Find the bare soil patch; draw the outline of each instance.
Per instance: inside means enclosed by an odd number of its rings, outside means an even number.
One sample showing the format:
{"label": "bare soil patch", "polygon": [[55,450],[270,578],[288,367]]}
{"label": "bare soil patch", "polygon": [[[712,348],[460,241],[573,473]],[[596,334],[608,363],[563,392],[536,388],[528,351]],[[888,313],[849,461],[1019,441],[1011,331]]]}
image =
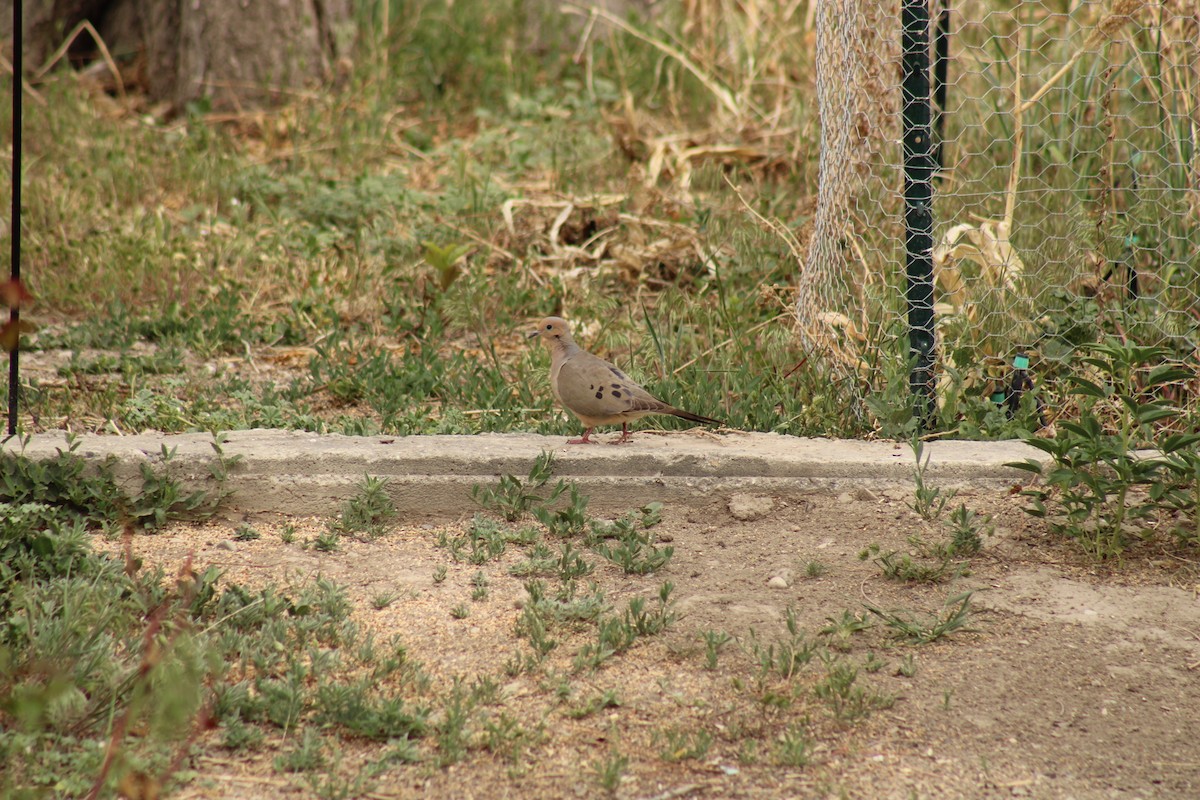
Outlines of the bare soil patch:
{"label": "bare soil patch", "polygon": [[[656,600],[662,582],[671,580],[678,619],[664,634],[643,639],[593,672],[572,672],[571,657],[594,632],[565,633],[538,671],[506,676],[505,660],[529,646],[514,633],[527,591],[507,569],[526,555],[515,547],[484,566],[455,562],[437,540],[455,527],[407,526],[371,543],[345,539],[337,552],[323,553],[301,546],[324,526],[322,519],[255,521],[261,539],[234,543],[234,524],[181,525],[133,540],[134,552],[152,563],[177,564],[194,551],[197,566],[218,565],[228,581],[256,585],[326,576],[347,587],[358,620],[381,634],[397,633],[442,689],[456,676],[492,676],[502,687],[495,715],[504,714],[538,734],[513,757],[479,748],[451,767],[437,767],[431,759],[390,769],[376,780],[367,797],[514,798],[605,796],[594,767],[617,752],[629,759],[615,796],[626,798],[926,797],[1181,798],[1200,797],[1200,567],[1170,552],[1143,554],[1120,567],[1096,567],[1069,547],[1045,539],[1037,522],[1020,512],[1021,499],[989,491],[956,498],[995,518],[996,529],[965,575],[934,586],[891,581],[859,553],[870,544],[902,549],[908,535],[932,530],[906,506],[903,490],[882,490],[778,502],[763,518],[742,522],[729,513],[728,498],[715,498],[707,507],[667,507],[657,533],[674,547],[674,558],[658,574],[631,577],[595,554],[595,580],[615,609],[637,596]],[[971,629],[925,645],[899,644],[879,620],[832,652],[859,667],[858,683],[895,702],[855,721],[840,720],[812,691],[793,692],[788,708],[770,708],[764,689],[784,690],[782,679],[757,682],[750,633],[762,644],[785,639],[788,608],[813,637],[834,618],[872,606],[929,613],[939,610],[947,597],[974,589]],[[286,744],[277,740],[252,753],[222,751],[214,731],[210,749],[194,765],[200,774],[178,797],[293,797],[310,791],[299,778],[274,772],[272,759]],[[808,765],[781,766],[779,731],[804,721],[813,740]],[[703,730],[712,742],[698,759],[669,753],[670,736]],[[702,633],[727,632],[735,638],[708,670]],[[814,659],[791,683],[808,688],[824,678],[825,669]],[[378,755],[376,746],[349,745],[344,769]],[[612,691],[620,704],[580,713],[589,700]],[[488,578],[488,598],[472,600],[473,577],[482,570]],[[296,542],[284,545],[278,534],[288,522],[296,527]],[[397,599],[378,609],[372,599],[390,592]],[[457,619],[450,610],[466,606],[470,616]],[[911,678],[900,673],[904,663],[916,666]]]}

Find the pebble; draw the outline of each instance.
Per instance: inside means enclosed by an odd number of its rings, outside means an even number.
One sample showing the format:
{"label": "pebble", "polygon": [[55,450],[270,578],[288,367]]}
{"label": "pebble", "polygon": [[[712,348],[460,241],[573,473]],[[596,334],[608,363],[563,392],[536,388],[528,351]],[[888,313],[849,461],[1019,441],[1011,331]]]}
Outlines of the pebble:
{"label": "pebble", "polygon": [[235,542],[228,540],[223,540],[216,543],[215,549],[233,552],[237,551],[237,546]]}
{"label": "pebble", "polygon": [[775,508],[776,502],[774,498],[769,496],[740,493],[732,496],[728,505],[729,511],[734,518],[744,522],[755,521],[764,517]]}
{"label": "pebble", "polygon": [[769,579],[767,583],[768,587],[773,588],[787,588],[791,585],[793,577],[792,570],[785,568],[780,570]]}

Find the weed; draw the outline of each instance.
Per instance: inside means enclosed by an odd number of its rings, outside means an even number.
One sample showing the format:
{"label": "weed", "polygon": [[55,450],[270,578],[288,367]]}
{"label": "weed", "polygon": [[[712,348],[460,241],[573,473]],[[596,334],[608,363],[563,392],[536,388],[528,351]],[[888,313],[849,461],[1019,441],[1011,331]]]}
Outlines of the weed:
{"label": "weed", "polygon": [[440,565],[433,571],[432,579],[435,584],[440,584],[445,581],[448,573],[448,568],[444,565]]}
{"label": "weed", "polygon": [[546,528],[548,532],[555,536],[562,537],[570,537],[582,533],[589,519],[586,512],[588,501],[586,496],[581,495],[576,484],[571,484],[568,493],[568,502],[565,508],[553,511],[544,506],[540,506],[534,509],[533,514]]}
{"label": "weed", "polygon": [[226,749],[235,751],[242,750],[256,750],[262,747],[265,737],[263,731],[258,727],[246,725],[240,718],[234,717],[224,724],[220,745]]}
{"label": "weed", "polygon": [[821,562],[817,560],[809,560],[805,566],[805,573],[808,578],[815,579],[824,575],[827,571],[826,566]]}
{"label": "weed", "polygon": [[909,441],[915,460],[913,475],[914,483],[914,497],[909,506],[925,520],[932,521],[938,519],[949,501],[957,494],[953,491],[943,494],[940,488],[928,486],[925,476],[932,454],[924,456],[924,444],[918,436],[914,435]]}
{"label": "weed", "polygon": [[709,670],[716,670],[718,665],[718,658],[721,651],[733,638],[729,633],[709,630],[704,632],[700,635],[705,644],[705,668]]}
{"label": "weed", "polygon": [[497,511],[509,522],[514,522],[538,507],[546,507],[556,501],[566,488],[566,484],[560,480],[544,495],[537,493],[544,488],[551,478],[553,465],[553,452],[543,451],[536,459],[525,481],[510,474],[503,475],[497,487],[493,488],[476,485],[472,487],[471,497],[485,509]]}
{"label": "weed", "polygon": [[792,679],[800,669],[809,664],[818,652],[818,646],[809,640],[806,632],[799,628],[793,608],[787,607],[785,614],[785,622],[788,635],[785,639],[765,645],[761,644],[753,630],[749,633],[748,644],[744,646],[758,665],[759,675],[764,676],[773,673],[786,680]]}
{"label": "weed", "polygon": [[570,541],[563,543],[561,551],[556,564],[556,572],[561,581],[571,581],[591,574],[594,570],[594,565],[585,559],[578,551],[574,549]]}
{"label": "weed", "polygon": [[[774,752],[774,762],[780,766],[796,768],[807,766],[812,760],[813,743],[806,729],[800,725],[793,725],[786,728],[777,740]],[[743,763],[753,763],[753,761],[746,762],[743,758]]]}
{"label": "weed", "polygon": [[660,588],[658,605],[653,609],[647,609],[645,599],[638,597],[631,599],[624,613],[619,617],[613,615],[598,620],[596,642],[585,644],[578,652],[574,660],[574,669],[578,671],[598,669],[605,661],[629,648],[639,637],[658,635],[676,620],[670,597],[674,585],[667,581]]}
{"label": "weed", "polygon": [[531,731],[519,724],[517,720],[502,712],[496,718],[486,720],[483,725],[482,742],[483,748],[500,756],[510,763],[514,764],[518,763],[524,750],[540,738],[539,731]]}
{"label": "weed", "polygon": [[661,760],[672,762],[703,759],[707,754],[713,741],[711,734],[707,730],[673,727],[669,727],[654,733],[653,742],[659,749]]}
{"label": "weed", "polygon": [[377,610],[384,610],[394,603],[398,596],[396,592],[390,590],[386,590],[376,594],[371,599],[371,606]]}
{"label": "weed", "polygon": [[828,637],[829,647],[844,652],[850,650],[850,639],[853,635],[869,629],[873,625],[866,618],[866,614],[857,614],[845,609],[840,617],[829,616],[825,618],[830,624],[821,629],[820,633]]}
{"label": "weed", "polygon": [[442,718],[436,726],[435,737],[438,749],[437,764],[443,767],[458,763],[466,754],[469,744],[469,726],[474,716],[474,702],[460,679],[456,678],[448,695],[443,699]]}
{"label": "weed", "polygon": [[451,608],[450,614],[453,618],[461,620],[470,617],[470,609],[465,605],[459,604]]}
{"label": "weed", "polygon": [[[1169,360],[1169,350],[1109,340],[1092,346],[1078,360],[1098,374],[1103,383],[1076,375],[1070,376],[1071,392],[1080,402],[1079,420],[1061,420],[1053,439],[1026,437],[1026,442],[1048,454],[1051,463],[1044,466],[1034,459],[1008,465],[1032,472],[1044,481],[1046,489],[1026,489],[1021,494],[1033,498],[1028,513],[1046,520],[1052,530],[1076,541],[1095,559],[1118,557],[1133,543],[1153,536],[1158,521],[1168,514],[1190,514],[1200,521],[1200,492],[1197,447],[1200,442],[1200,431],[1174,432],[1172,428],[1184,413],[1164,396],[1176,384],[1194,379],[1196,370]],[[1137,452],[1149,446],[1151,452]]]}
{"label": "weed", "polygon": [[261,533],[248,524],[241,524],[235,531],[233,537],[235,541],[243,542],[256,540],[261,538]]}
{"label": "weed", "polygon": [[309,772],[321,769],[327,766],[329,762],[326,752],[327,746],[320,733],[312,728],[304,728],[300,733],[299,737],[286,752],[274,758],[273,763],[276,772]]}
{"label": "weed", "polygon": [[879,672],[887,666],[887,662],[879,658],[876,653],[872,651],[867,653],[867,657],[863,664],[863,668],[869,673],[873,674]]}
{"label": "weed", "polygon": [[628,757],[622,754],[614,747],[609,754],[595,763],[592,768],[596,774],[599,785],[608,795],[615,795],[620,786],[623,777],[628,767],[629,761]]}
{"label": "weed", "polygon": [[338,534],[349,535],[362,535],[372,539],[385,535],[397,514],[396,507],[387,492],[387,478],[365,475],[356,493],[344,502],[337,518],[330,525],[330,529]]}
{"label": "weed", "polygon": [[901,676],[910,678],[916,675],[917,669],[916,656],[911,653],[907,653],[901,660],[897,668],[897,674]]}
{"label": "weed", "polygon": [[908,553],[897,551],[882,551],[878,544],[873,543],[858,554],[860,560],[873,559],[880,568],[884,576],[893,580],[920,583],[938,583],[960,575],[962,570],[944,553],[941,558],[928,561],[918,560]]}
{"label": "weed", "polygon": [[981,520],[978,513],[961,504],[951,513],[949,522],[950,540],[947,546],[947,554],[951,556],[975,556],[982,550],[983,534],[990,536],[995,532],[989,515],[984,515]]}
{"label": "weed", "polygon": [[290,544],[294,542],[296,537],[296,529],[294,523],[286,523],[279,533],[280,541],[284,544]]}
{"label": "weed", "polygon": [[340,547],[340,534],[335,530],[330,528],[321,532],[310,542],[313,548],[319,552],[326,553],[337,551]]}
{"label": "weed", "polygon": [[890,707],[896,698],[862,686],[858,682],[858,668],[841,659],[825,658],[826,672],[823,678],[813,686],[814,695],[824,701],[839,721],[851,722],[866,716],[876,709]]}
{"label": "weed", "polygon": [[940,613],[930,616],[919,616],[903,611],[885,611],[869,604],[864,604],[867,610],[886,624],[897,638],[920,644],[932,642],[956,632],[975,630],[968,626],[972,613],[971,598],[974,592],[966,592],[947,599]]}
{"label": "weed", "polygon": [[605,709],[621,707],[621,703],[616,689],[610,689],[589,698],[579,706],[567,710],[567,716],[576,719],[583,719]]}
{"label": "weed", "polygon": [[758,742],[754,739],[748,738],[742,740],[739,746],[737,756],[738,762],[744,765],[749,766],[757,764],[759,759],[758,750]]}

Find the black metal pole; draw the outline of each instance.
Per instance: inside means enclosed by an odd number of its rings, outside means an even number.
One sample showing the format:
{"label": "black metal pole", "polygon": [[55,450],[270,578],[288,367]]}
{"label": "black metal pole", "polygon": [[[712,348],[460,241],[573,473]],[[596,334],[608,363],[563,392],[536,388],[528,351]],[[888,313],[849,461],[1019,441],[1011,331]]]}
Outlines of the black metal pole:
{"label": "black metal pole", "polygon": [[950,0],[943,0],[943,4],[934,33],[934,47],[933,85],[934,107],[933,126],[935,149],[934,159],[938,169],[943,168],[944,114],[946,108],[948,65],[949,36],[951,19]]}
{"label": "black metal pole", "polygon": [[934,326],[932,256],[933,239],[932,182],[936,168],[931,131],[930,74],[930,20],[928,0],[904,0],[902,8],[903,56],[903,137],[907,296],[911,367],[910,386],[914,401],[914,412],[925,428],[932,424],[934,409],[934,390],[935,332]]}
{"label": "black metal pole", "polygon": [[[10,274],[14,284],[20,280],[20,241],[21,235],[20,212],[22,103],[23,85],[23,60],[22,0],[14,0],[13,42],[12,113],[13,136],[12,153],[12,207],[10,220],[11,238],[11,257]],[[10,322],[17,331],[17,342],[9,355],[8,404],[8,436],[15,436],[17,429],[19,374],[19,303],[14,303],[10,309]]]}

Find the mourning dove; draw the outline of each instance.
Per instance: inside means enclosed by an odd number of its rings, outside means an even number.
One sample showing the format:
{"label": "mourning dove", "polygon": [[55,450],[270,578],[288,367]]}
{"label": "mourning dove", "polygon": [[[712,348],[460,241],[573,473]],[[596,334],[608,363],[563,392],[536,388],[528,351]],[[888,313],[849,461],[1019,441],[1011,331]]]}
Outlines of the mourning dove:
{"label": "mourning dove", "polygon": [[539,321],[537,329],[528,334],[528,338],[541,337],[551,353],[550,383],[553,393],[563,407],[579,418],[586,428],[580,438],[568,440],[569,445],[594,443],[589,437],[595,426],[621,423],[623,433],[617,444],[630,438],[628,422],[652,414],[666,414],[701,423],[720,425],[720,421],[691,413],[666,404],[651,395],[614,365],[581,349],[573,340],[568,323],[560,317],[548,317]]}

